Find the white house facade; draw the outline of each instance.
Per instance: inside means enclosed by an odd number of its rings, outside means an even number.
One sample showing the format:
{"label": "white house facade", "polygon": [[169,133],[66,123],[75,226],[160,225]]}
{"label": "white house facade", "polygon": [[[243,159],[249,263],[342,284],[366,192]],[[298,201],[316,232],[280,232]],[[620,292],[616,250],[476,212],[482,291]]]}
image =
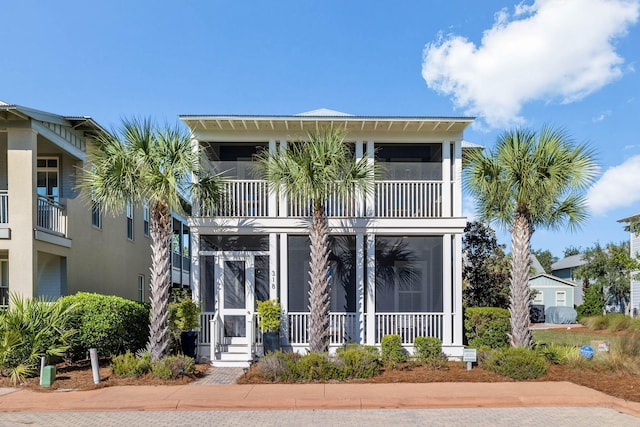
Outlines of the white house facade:
{"label": "white house facade", "polygon": [[332,198],[326,206],[331,236],[330,274],[331,278],[330,350],[348,343],[378,345],[385,334],[399,334],[405,347],[411,351],[416,336],[436,336],[442,341],[443,351],[451,357],[461,357],[463,348],[462,287],[462,233],[467,221],[462,215],[462,190],[461,175],[463,150],[474,145],[463,142],[463,131],[474,119],[463,117],[360,117],[328,110],[317,110],[299,115],[287,116],[185,115],[180,117],[192,132],[194,146],[199,145],[205,152],[211,170],[226,175],[224,196],[213,216],[199,216],[196,206],[188,224],[191,232],[192,291],[203,307],[199,354],[215,365],[246,365],[262,350],[255,313],[256,301],[277,298],[282,306],[281,346],[286,349],[302,352],[308,348],[309,228],[311,212],[308,200],[288,200],[284,195],[270,193],[265,182],[255,172],[255,155],[264,149],[274,153],[291,142],[307,139],[309,132],[319,128],[344,128],[355,159],[366,158],[384,165],[383,176],[375,182],[373,194],[357,194],[350,199]]}
{"label": "white house facade", "polygon": [[[621,219],[617,222],[625,223],[629,227],[630,237],[630,254],[632,258],[640,258],[640,233],[637,227],[633,227],[632,224],[637,224],[640,219],[640,214],[637,214],[630,217]],[[630,285],[630,301],[628,311],[633,317],[640,317],[640,281],[634,278],[639,272],[635,271],[633,274]]]}

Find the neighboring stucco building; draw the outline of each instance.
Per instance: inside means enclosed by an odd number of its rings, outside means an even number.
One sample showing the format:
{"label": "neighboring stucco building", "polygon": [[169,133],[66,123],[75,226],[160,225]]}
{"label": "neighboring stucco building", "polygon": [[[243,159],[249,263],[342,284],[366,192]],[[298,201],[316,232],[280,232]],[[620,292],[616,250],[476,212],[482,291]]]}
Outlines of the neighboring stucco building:
{"label": "neighboring stucco building", "polygon": [[201,217],[196,213],[188,220],[192,233],[193,292],[202,301],[204,310],[199,355],[210,355],[212,363],[246,365],[260,349],[260,335],[256,331],[255,301],[278,297],[285,313],[281,333],[281,344],[286,348],[304,352],[308,347],[308,271],[309,255],[308,232],[310,208],[307,200],[289,200],[282,194],[270,194],[265,183],[254,171],[255,156],[261,149],[275,152],[292,140],[305,139],[309,131],[324,127],[346,129],[348,142],[353,144],[354,159],[365,157],[385,164],[386,175],[375,183],[375,194],[344,200],[337,197],[329,201],[326,208],[332,237],[331,276],[331,349],[353,341],[377,346],[385,334],[401,334],[403,346],[411,349],[415,336],[434,336],[441,339],[445,353],[451,356],[462,356],[462,233],[467,221],[462,215],[462,187],[461,176],[463,149],[477,146],[463,142],[463,131],[474,119],[445,117],[362,117],[326,110],[318,110],[293,116],[184,115],[180,118],[193,132],[194,142],[206,150],[210,169],[227,174],[226,196],[213,217]]}
{"label": "neighboring stucco building", "polygon": [[[630,217],[621,219],[617,222],[626,223],[629,228],[630,236],[630,255],[635,258],[640,257],[640,227],[636,226],[632,228],[631,224],[637,224],[640,220],[640,214],[637,214]],[[630,296],[629,313],[635,317],[640,317],[640,281],[632,278],[630,286]],[[634,276],[640,272],[633,272]]]}
{"label": "neighboring stucco building", "polygon": [[[75,186],[75,176],[83,165],[92,146],[92,136],[105,130],[90,117],[69,117],[0,102],[0,305],[6,305],[9,292],[28,297],[55,298],[80,291],[87,291],[120,296],[134,300],[148,301],[150,247],[148,210],[141,206],[131,206],[121,215],[106,215],[96,206],[81,198]],[[175,239],[188,244],[188,229],[178,221],[173,227],[185,237]],[[183,272],[174,272],[174,279],[189,285],[189,270],[187,266]],[[175,256],[174,262],[184,263]],[[182,257],[189,261],[188,252]]]}

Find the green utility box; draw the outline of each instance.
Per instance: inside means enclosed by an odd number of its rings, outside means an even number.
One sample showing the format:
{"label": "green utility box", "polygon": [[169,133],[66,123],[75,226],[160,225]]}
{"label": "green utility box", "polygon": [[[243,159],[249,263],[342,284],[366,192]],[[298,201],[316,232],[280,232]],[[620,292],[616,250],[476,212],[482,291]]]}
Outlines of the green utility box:
{"label": "green utility box", "polygon": [[56,375],[56,370],[55,366],[51,365],[48,365],[43,368],[41,383],[41,385],[47,387],[51,386],[54,381],[55,381]]}

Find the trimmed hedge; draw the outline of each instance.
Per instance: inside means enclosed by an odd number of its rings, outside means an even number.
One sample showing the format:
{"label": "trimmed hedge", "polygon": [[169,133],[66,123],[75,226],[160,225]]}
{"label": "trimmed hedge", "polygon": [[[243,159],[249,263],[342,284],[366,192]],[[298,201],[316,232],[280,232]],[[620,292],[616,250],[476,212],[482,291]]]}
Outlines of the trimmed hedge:
{"label": "trimmed hedge", "polygon": [[438,338],[434,337],[429,337],[419,336],[414,339],[414,343],[415,355],[418,361],[422,363],[426,363],[442,357],[442,346],[441,342]]}
{"label": "trimmed hedge", "polygon": [[407,355],[402,346],[401,336],[397,334],[389,334],[382,337],[381,341],[382,359],[385,366],[395,367],[399,364],[407,361]]}
{"label": "trimmed hedge", "polygon": [[114,296],[110,296],[92,293],[78,292],[77,294],[61,298],[61,302],[64,306],[75,305],[70,320],[70,327],[77,330],[76,334],[71,337],[68,356],[75,360],[87,357],[88,348],[96,348],[99,355],[104,356],[123,354],[128,351],[134,352],[145,347],[148,341],[149,329],[149,305]]}
{"label": "trimmed hedge", "polygon": [[509,346],[509,335],[511,331],[509,310],[505,309],[492,307],[478,307],[474,308],[467,308],[465,311],[465,318],[464,322],[466,339],[470,347],[481,348],[479,347],[502,348]]}

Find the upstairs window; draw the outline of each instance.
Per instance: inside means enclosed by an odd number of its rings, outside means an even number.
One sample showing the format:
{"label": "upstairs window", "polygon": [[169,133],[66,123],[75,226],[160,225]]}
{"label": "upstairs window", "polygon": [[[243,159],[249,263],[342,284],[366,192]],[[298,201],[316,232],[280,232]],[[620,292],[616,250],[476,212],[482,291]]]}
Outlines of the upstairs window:
{"label": "upstairs window", "polygon": [[376,153],[375,158],[383,166],[385,178],[387,180],[403,181],[408,180],[442,180],[442,144],[407,144],[375,143]]}
{"label": "upstairs window", "polygon": [[143,226],[144,230],[143,231],[145,236],[149,236],[150,230],[150,215],[149,204],[148,200],[144,200],[143,205]]}
{"label": "upstairs window", "polygon": [[54,201],[58,202],[60,194],[59,187],[59,159],[56,157],[37,157],[37,193],[41,196],[45,196]]}
{"label": "upstairs window", "polygon": [[101,220],[101,207],[100,203],[96,201],[92,201],[91,208],[91,218],[92,226],[97,227],[95,228],[100,228],[102,227]]}
{"label": "upstairs window", "polygon": [[134,221],[133,223],[134,216],[133,209],[133,205],[129,200],[126,204],[126,208],[127,228],[127,237],[129,240],[133,240],[134,236]]}

